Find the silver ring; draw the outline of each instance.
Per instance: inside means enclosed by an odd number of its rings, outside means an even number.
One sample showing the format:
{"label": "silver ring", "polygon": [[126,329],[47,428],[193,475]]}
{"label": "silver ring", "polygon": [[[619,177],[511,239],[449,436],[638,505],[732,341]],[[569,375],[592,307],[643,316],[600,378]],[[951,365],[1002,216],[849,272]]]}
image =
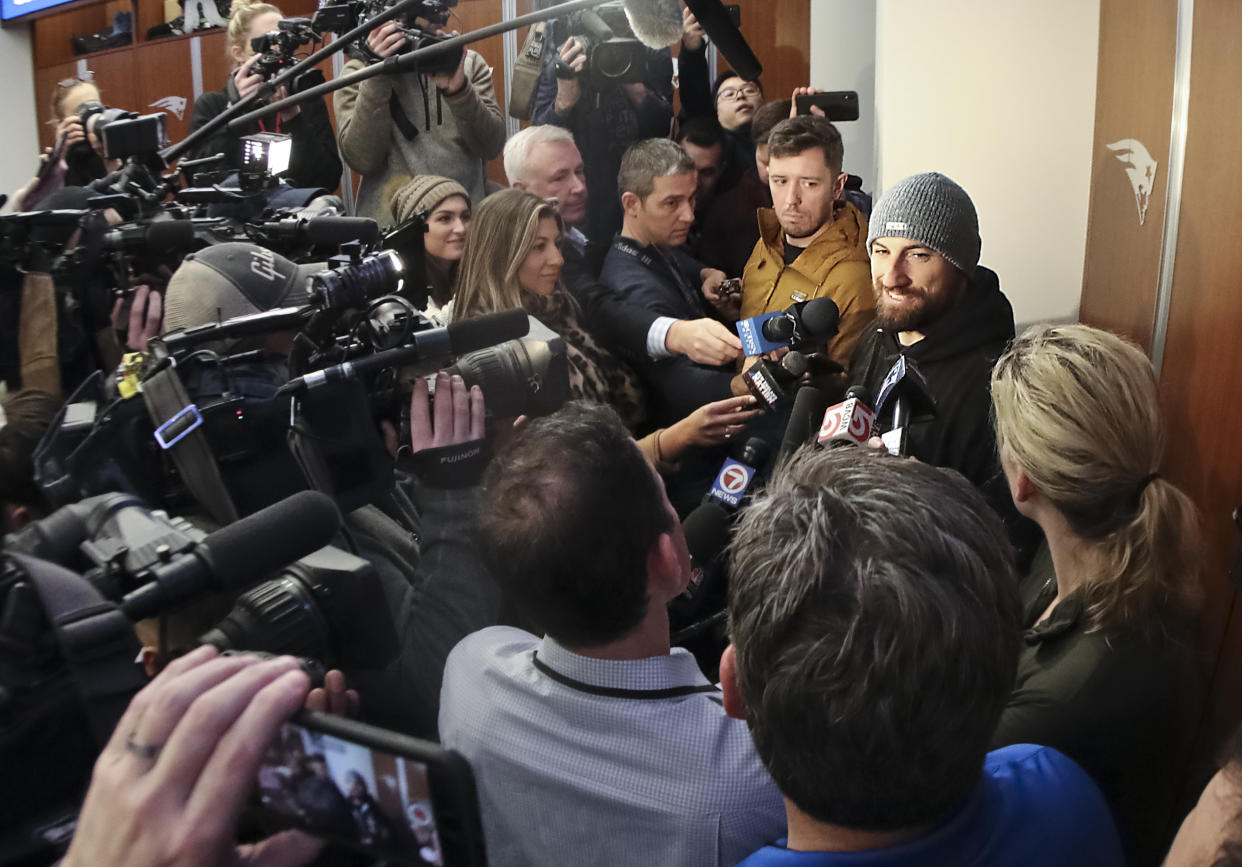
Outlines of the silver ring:
{"label": "silver ring", "polygon": [[163,745],[153,745],[143,744],[136,742],[132,734],[126,738],[125,746],[127,751],[144,759],[153,760],[157,758]]}

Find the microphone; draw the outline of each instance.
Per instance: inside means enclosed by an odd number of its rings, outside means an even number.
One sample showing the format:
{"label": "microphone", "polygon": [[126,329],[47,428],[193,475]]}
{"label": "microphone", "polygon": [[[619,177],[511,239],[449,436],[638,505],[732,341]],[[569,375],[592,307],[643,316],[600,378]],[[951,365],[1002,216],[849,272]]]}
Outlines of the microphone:
{"label": "microphone", "polygon": [[246,587],[267,575],[320,548],[338,531],[341,516],[332,498],[318,491],[302,491],[211,533],[185,553],[153,568],[154,580],[125,595],[121,607],[124,614],[135,621],[152,617],[171,605],[190,599],[206,591],[222,591]]}
{"label": "microphone", "polygon": [[357,239],[368,246],[376,245],[381,238],[377,221],[368,218],[332,216],[320,216],[308,218],[292,218],[260,223],[256,228],[259,235],[267,239],[309,243],[316,246],[337,246]]}
{"label": "microphone", "polygon": [[327,384],[366,375],[382,369],[418,361],[461,355],[525,336],[529,330],[529,319],[524,310],[515,309],[483,316],[477,319],[454,322],[445,327],[430,329],[414,333],[412,344],[386,350],[319,370],[291,380],[279,388],[278,395],[295,394]]}
{"label": "microphone", "polygon": [[913,423],[931,420],[937,415],[937,404],[926,379],[913,360],[902,353],[886,376],[882,384],[875,411],[878,416],[891,401],[893,407],[889,430],[880,436],[891,455],[907,456],[909,426]]}
{"label": "microphone", "polygon": [[829,339],[837,333],[840,319],[839,308],[831,298],[818,298],[796,302],[783,311],[776,311],[739,321],[736,327],[746,355],[761,355],[785,345],[797,350]]}
{"label": "microphone", "polygon": [[[718,0],[685,0],[685,4],[703,29],[707,37],[717,48],[733,71],[745,81],[757,81],[763,68],[739,30],[733,23],[723,3]],[[634,0],[624,0],[627,8]]]}
{"label": "microphone", "polygon": [[800,352],[791,351],[778,363],[765,358],[761,359],[742,375],[748,389],[759,401],[767,412],[775,412],[792,398],[792,392],[797,389],[797,384],[808,368],[807,357]]}
{"label": "microphone", "polygon": [[802,445],[810,440],[816,430],[816,426],[822,419],[828,396],[820,389],[813,386],[803,386],[797,392],[778,452],[777,463],[781,462]]}
{"label": "microphone", "polygon": [[721,572],[721,557],[731,538],[733,513],[718,501],[709,499],[690,512],[683,522],[682,527],[691,559],[691,576],[687,587],[670,605],[672,612],[681,617],[691,617]]}
{"label": "microphone", "polygon": [[708,493],[704,499],[703,503],[718,502],[731,511],[735,511],[740,508],[758,469],[766,462],[770,449],[767,443],[759,437],[751,437],[745,443],[741,451],[740,459],[726,458]]}
{"label": "microphone", "polygon": [[657,50],[677,44],[681,39],[683,31],[681,9],[678,0],[622,0],[622,4],[627,20],[637,39],[648,47]]}
{"label": "microphone", "polygon": [[847,390],[844,401],[829,408],[825,411],[817,440],[820,445],[830,448],[842,445],[865,445],[871,436],[877,414],[867,404],[868,391],[862,385],[855,385]]}
{"label": "microphone", "polygon": [[103,236],[103,247],[109,250],[167,252],[187,249],[195,245],[195,224],[189,220],[165,220],[144,225],[138,224],[125,225],[105,232]]}

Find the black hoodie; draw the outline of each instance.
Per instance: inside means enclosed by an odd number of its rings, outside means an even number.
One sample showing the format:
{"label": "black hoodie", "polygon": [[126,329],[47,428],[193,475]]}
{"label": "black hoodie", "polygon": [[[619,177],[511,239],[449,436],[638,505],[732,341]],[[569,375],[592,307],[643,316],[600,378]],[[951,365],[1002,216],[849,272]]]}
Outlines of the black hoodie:
{"label": "black hoodie", "polygon": [[926,330],[924,339],[910,346],[900,345],[896,333],[872,326],[858,342],[850,367],[852,382],[866,386],[873,400],[899,355],[904,354],[925,377],[938,406],[936,418],[911,425],[908,435],[908,453],[926,463],[959,471],[979,489],[1006,524],[1010,537],[1019,551],[1019,567],[1024,566],[1039,534],[1036,526],[1016,513],[1000,464],[992,418],[989,374],[1015,333],[1012,306],[1000,289],[996,273],[979,266],[971,277],[965,298]]}

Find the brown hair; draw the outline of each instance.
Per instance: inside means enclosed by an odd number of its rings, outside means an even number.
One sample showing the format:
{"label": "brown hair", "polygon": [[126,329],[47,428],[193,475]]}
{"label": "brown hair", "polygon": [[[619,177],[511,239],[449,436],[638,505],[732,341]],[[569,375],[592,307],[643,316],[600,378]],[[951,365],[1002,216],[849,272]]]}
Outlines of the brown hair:
{"label": "brown hair", "polygon": [[1199,593],[1200,526],[1196,507],[1180,489],[1157,475],[1166,439],[1154,370],[1139,346],[1114,334],[1084,325],[1033,327],[1017,338],[996,364],[991,379],[998,447],[1006,448],[1041,493],[1064,515],[1073,531],[1097,549],[1103,566],[1082,588],[1093,630],[1132,628],[1156,638],[1176,639],[1195,609]]}
{"label": "brown hair", "polygon": [[779,122],[772,129],[767,141],[770,157],[777,158],[795,156],[816,147],[823,151],[826,164],[835,173],[840,173],[843,165],[844,148],[841,136],[836,127],[824,117],[813,115],[798,115]]}

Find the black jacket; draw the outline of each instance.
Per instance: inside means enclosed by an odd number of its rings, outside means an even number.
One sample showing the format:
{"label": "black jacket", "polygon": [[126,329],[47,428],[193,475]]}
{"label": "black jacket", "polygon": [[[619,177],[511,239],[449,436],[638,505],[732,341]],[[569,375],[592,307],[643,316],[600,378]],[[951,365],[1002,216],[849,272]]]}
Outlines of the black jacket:
{"label": "black jacket", "polygon": [[[704,117],[718,121],[718,114],[709,76],[705,43],[697,50],[689,50],[682,46],[678,60],[678,76],[683,118]],[[746,123],[733,130],[724,130],[724,158],[720,174],[713,194],[718,196],[735,188],[747,173],[756,170],[755,156],[750,123]]]}
{"label": "black jacket", "polygon": [[[895,333],[872,327],[858,343],[850,367],[852,382],[866,386],[873,400],[898,356],[904,353],[925,377],[939,408],[935,419],[911,425],[908,436],[909,454],[926,463],[959,471],[983,493],[994,510],[1003,518],[1020,555],[1020,565],[1031,555],[1039,529],[1016,513],[1000,464],[992,418],[990,375],[993,366],[1015,334],[1012,307],[1000,288],[997,274],[984,267],[976,268],[963,301],[927,329],[923,340],[911,346],[900,346]],[[886,410],[879,419],[881,431],[886,431],[891,421]]]}
{"label": "black jacket", "polygon": [[[286,176],[298,187],[319,187],[333,192],[339,187],[342,171],[342,165],[329,115],[323,99],[319,98],[302,104],[300,113],[290,121],[280,123],[278,131],[293,135],[293,143],[290,166]],[[186,152],[185,159],[197,159],[224,152],[228,166],[239,170],[241,162],[240,137],[262,131],[259,121],[233,133],[223,127]],[[231,75],[223,90],[202,94],[194,103],[190,128],[192,133],[223,112],[231,102],[239,98]],[[276,115],[261,121],[268,131],[277,131]]]}
{"label": "black jacket", "polygon": [[605,347],[636,365],[650,362],[647,350],[647,336],[658,314],[642,306],[624,301],[599,279],[597,271],[591,268],[585,250],[568,238],[560,245],[565,261],[562,272],[562,280],[583,310],[583,326]]}
{"label": "black jacket", "polygon": [[[661,252],[618,235],[605,258],[600,279],[624,301],[641,306],[652,313],[677,319],[697,319],[713,315],[700,291],[702,264],[680,250]],[[683,418],[704,404],[729,397],[733,369],[700,365],[681,355],[653,362],[648,356],[635,362],[650,397],[654,424],[665,427]]]}

